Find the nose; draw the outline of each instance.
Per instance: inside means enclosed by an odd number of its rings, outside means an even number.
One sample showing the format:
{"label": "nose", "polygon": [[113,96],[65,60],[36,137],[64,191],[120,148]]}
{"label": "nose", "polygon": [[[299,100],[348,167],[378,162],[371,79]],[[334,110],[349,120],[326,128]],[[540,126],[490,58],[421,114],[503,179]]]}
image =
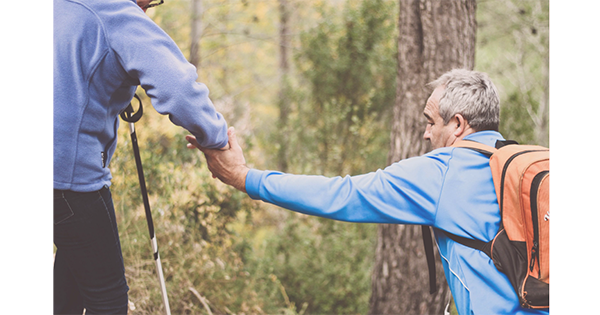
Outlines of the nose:
{"label": "nose", "polygon": [[424,140],[430,140],[431,136],[430,126],[428,123],[427,126],[423,136]]}

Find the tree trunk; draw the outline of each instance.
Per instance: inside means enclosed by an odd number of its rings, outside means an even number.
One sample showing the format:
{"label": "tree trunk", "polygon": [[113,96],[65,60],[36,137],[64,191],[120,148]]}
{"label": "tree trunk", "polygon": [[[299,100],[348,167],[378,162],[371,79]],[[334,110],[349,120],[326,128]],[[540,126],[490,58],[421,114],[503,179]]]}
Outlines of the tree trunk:
{"label": "tree trunk", "polygon": [[279,115],[278,134],[278,140],[279,146],[277,155],[278,169],[283,172],[287,172],[288,168],[288,154],[289,140],[287,127],[290,110],[289,91],[290,93],[288,52],[289,42],[289,17],[290,17],[288,0],[279,0],[279,11],[280,15],[279,34],[279,78],[280,86],[278,94]]}
{"label": "tree trunk", "polygon": [[[391,136],[391,144],[388,160],[390,164],[406,158],[424,154],[430,145],[422,138],[425,127],[425,120],[422,113],[425,103],[431,92],[425,85],[438,78],[442,74],[454,68],[462,68],[473,69],[476,37],[475,0],[400,0],[398,54],[397,90]],[[439,255],[435,250],[436,261],[437,291],[434,295],[429,293],[428,271],[423,248],[422,236],[420,226],[381,224],[378,229],[378,237],[375,261],[372,277],[372,293],[370,303],[370,314],[443,314],[451,295],[446,283]]]}
{"label": "tree trunk", "polygon": [[189,62],[194,65],[198,69],[196,70],[200,69],[200,41],[202,34],[202,0],[192,0],[192,5],[191,12],[192,16],[191,21],[191,29],[190,38],[191,36],[190,53]]}

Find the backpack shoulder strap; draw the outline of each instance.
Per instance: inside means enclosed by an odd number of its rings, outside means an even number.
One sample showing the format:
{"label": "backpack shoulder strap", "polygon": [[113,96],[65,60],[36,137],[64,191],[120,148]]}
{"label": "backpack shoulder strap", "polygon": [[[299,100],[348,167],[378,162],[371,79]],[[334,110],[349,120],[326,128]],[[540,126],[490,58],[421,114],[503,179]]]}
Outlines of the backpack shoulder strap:
{"label": "backpack shoulder strap", "polygon": [[470,140],[460,140],[455,142],[452,146],[453,147],[459,147],[471,149],[487,156],[487,157],[491,157],[497,150],[496,148],[474,141]]}
{"label": "backpack shoulder strap", "polygon": [[[507,140],[497,140],[495,147],[492,147],[475,141],[469,140],[459,140],[452,145],[452,147],[459,147],[471,149],[487,156],[488,158],[498,151],[498,149],[504,146],[511,144],[517,144],[517,141]],[[482,251],[491,257],[491,243],[475,239],[471,239],[463,237],[450,233],[446,231],[443,231],[445,235],[456,242],[471,248],[477,249]]]}
{"label": "backpack shoulder strap", "polygon": [[446,231],[441,231],[448,237],[456,242],[468,247],[482,251],[490,257],[491,257],[491,242],[486,242],[479,240],[475,239],[471,239],[463,237],[450,233]]}
{"label": "backpack shoulder strap", "polygon": [[434,248],[433,239],[431,235],[432,231],[430,226],[422,225],[422,235],[427,264],[428,264],[430,288],[430,294],[434,294],[437,290],[436,280],[435,265]]}

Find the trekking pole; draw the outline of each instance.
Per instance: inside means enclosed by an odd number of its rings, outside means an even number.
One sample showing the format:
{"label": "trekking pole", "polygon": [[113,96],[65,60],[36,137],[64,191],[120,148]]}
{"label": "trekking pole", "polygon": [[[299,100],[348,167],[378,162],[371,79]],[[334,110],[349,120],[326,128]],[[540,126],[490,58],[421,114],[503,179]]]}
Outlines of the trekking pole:
{"label": "trekking pole", "polygon": [[133,148],[137,169],[139,180],[146,216],[150,237],[154,253],[154,259],[156,264],[157,272],[160,284],[162,296],[165,307],[166,314],[171,315],[170,310],[166,286],[161,264],[154,228],[146,186],[143,171],[134,123],[140,119],[143,113],[143,107],[140,98],[136,95],[134,95],[139,103],[139,107],[138,111],[134,113],[133,107],[131,102],[128,106],[120,115],[123,120],[129,123]]}

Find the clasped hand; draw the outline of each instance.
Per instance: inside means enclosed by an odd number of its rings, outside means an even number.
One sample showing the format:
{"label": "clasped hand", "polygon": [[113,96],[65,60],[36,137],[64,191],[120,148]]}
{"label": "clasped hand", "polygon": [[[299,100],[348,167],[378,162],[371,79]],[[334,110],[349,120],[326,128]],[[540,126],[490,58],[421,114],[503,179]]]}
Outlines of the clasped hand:
{"label": "clasped hand", "polygon": [[241,148],[237,141],[234,127],[228,128],[228,145],[221,149],[209,149],[201,147],[194,136],[188,135],[185,139],[190,143],[186,146],[191,149],[196,148],[203,152],[206,158],[208,167],[212,174],[213,178],[217,178],[226,184],[231,186],[245,193],[245,180],[249,169],[246,165],[246,162]]}

